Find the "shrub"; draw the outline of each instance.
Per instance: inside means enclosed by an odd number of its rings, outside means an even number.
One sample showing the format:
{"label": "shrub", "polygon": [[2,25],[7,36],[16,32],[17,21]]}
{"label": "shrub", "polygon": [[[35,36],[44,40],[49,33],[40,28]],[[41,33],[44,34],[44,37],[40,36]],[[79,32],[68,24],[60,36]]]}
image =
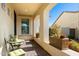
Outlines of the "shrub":
{"label": "shrub", "polygon": [[69,40],[70,39],[74,39],[74,36],[72,35],[68,35]]}
{"label": "shrub", "polygon": [[53,34],[53,32],[51,28],[49,28],[49,36],[52,36]]}
{"label": "shrub", "polygon": [[73,40],[72,40],[69,45],[69,48],[78,52],[79,52],[79,43]]}
{"label": "shrub", "polygon": [[50,28],[49,29],[49,36],[54,36],[52,35],[56,36],[59,36],[59,26],[57,26],[56,24],[54,25]]}

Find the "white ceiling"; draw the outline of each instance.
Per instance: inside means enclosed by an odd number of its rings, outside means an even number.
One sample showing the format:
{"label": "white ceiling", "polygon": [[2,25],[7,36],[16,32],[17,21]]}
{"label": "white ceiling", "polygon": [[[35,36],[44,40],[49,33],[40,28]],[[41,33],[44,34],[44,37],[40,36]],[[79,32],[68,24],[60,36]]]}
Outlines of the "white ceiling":
{"label": "white ceiling", "polygon": [[10,5],[14,8],[16,13],[19,15],[34,15],[39,9],[43,4],[39,3],[11,3]]}

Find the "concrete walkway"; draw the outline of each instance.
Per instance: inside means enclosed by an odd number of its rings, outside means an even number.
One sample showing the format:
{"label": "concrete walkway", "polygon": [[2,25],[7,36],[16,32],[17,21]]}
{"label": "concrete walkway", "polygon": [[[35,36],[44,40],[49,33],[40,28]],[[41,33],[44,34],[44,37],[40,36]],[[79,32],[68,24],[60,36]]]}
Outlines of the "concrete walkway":
{"label": "concrete walkway", "polygon": [[25,55],[28,56],[49,56],[49,54],[43,49],[34,41],[26,41],[25,44],[24,44],[20,47],[23,48],[26,53]]}
{"label": "concrete walkway", "polygon": [[63,50],[61,51],[69,55],[70,56],[79,56],[79,52],[73,51],[75,50],[68,49],[67,50]]}

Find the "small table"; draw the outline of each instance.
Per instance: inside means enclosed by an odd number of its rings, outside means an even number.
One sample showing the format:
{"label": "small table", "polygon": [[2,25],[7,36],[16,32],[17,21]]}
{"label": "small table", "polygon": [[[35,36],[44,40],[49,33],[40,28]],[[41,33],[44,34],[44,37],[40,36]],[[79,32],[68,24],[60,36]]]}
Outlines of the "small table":
{"label": "small table", "polygon": [[8,42],[11,46],[13,51],[14,49],[14,47],[17,46],[19,48],[22,43],[23,42],[25,41],[21,39],[17,39],[14,41],[10,41]]}

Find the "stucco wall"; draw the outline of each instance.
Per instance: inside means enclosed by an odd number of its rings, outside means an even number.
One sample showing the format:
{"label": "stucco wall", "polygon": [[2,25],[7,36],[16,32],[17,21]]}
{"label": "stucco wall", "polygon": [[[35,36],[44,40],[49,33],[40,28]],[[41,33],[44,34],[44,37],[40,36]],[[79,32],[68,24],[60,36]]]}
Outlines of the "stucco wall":
{"label": "stucco wall", "polygon": [[40,29],[40,15],[37,15],[34,20],[34,37],[36,37],[36,33],[38,33]]}
{"label": "stucco wall", "polygon": [[[3,45],[4,37],[8,40],[9,39],[9,35],[12,34],[13,36],[14,32],[14,15],[13,17],[14,13],[13,15],[13,10],[10,6],[6,4],[5,10],[4,11],[1,7],[1,3],[0,6],[0,45]],[[10,12],[11,16],[10,17],[7,13],[7,8],[10,8]]]}
{"label": "stucco wall", "polygon": [[[76,39],[79,35],[79,26],[78,28],[79,24],[79,12],[64,12],[60,17],[55,24],[57,24],[57,25],[61,27],[59,28],[66,28],[64,29],[72,28],[76,29]],[[68,30],[65,30],[65,31],[68,36]]]}
{"label": "stucco wall", "polygon": [[[21,32],[21,20],[23,19],[27,19],[28,17],[29,21],[29,35],[33,35],[33,18],[32,17],[24,16],[17,16],[17,35],[22,35]],[[28,34],[27,33],[27,35],[28,35]]]}
{"label": "stucco wall", "polygon": [[[4,38],[7,40],[9,40],[9,35],[11,35],[9,34],[14,35],[14,12],[12,8],[7,4],[5,6],[5,10],[1,8],[1,3],[0,6],[0,49],[2,45],[2,48],[0,56],[1,55],[3,55],[3,56],[7,55],[7,53],[4,42]],[[11,15],[8,15],[8,11],[7,8],[9,8],[10,14]]]}

